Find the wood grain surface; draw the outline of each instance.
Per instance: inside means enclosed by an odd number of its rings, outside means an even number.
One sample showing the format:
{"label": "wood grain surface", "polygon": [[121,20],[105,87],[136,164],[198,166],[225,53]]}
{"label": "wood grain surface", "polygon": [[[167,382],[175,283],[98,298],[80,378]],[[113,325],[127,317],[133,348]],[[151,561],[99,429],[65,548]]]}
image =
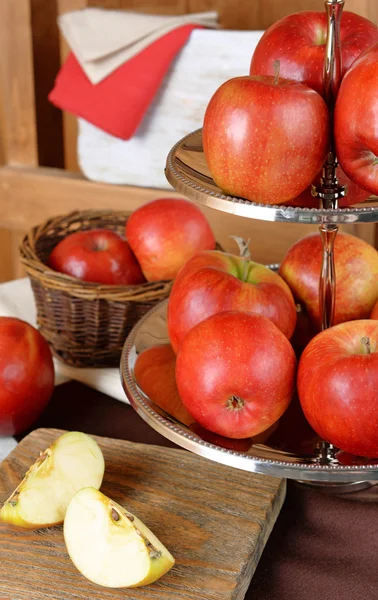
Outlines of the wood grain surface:
{"label": "wood grain surface", "polygon": [[[47,598],[57,600],[106,600],[112,598],[155,600],[241,600],[245,594],[257,564],[283,502],[286,488],[284,480],[255,475],[214,463],[185,451],[98,437],[98,441],[104,454],[106,468],[102,491],[140,517],[154,532],[176,557],[176,563],[170,572],[153,585],[133,590],[117,590],[99,587],[86,580],[76,569],[66,553],[61,526],[33,531],[21,530],[0,524],[0,600],[41,600]],[[62,431],[51,429],[39,429],[27,436],[0,466],[0,501],[5,500],[33,461]]]}

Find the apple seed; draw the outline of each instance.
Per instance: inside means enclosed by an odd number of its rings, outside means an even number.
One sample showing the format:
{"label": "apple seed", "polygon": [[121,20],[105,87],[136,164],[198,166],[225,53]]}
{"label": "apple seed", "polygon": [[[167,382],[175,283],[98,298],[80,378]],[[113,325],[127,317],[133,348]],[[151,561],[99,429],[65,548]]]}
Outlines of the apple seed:
{"label": "apple seed", "polygon": [[112,517],[113,521],[118,522],[120,520],[120,516],[119,514],[114,507],[112,507],[111,512],[111,519]]}

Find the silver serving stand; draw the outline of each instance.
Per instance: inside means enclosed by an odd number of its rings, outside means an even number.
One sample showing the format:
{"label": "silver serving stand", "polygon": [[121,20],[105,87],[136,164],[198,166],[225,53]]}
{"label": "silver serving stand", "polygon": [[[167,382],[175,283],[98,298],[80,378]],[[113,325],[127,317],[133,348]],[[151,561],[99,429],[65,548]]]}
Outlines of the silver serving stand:
{"label": "silver serving stand", "polygon": [[[121,360],[121,371],[123,386],[132,406],[147,423],[164,436],[184,448],[214,461],[247,471],[296,480],[335,493],[354,492],[374,486],[378,481],[378,460],[356,457],[341,451],[317,437],[305,419],[296,398],[278,423],[266,434],[265,439],[252,440],[249,449],[239,449],[236,442],[225,438],[209,441],[208,436],[195,433],[160,409],[137,386],[134,375],[134,365],[138,354],[152,345],[169,343],[166,320],[167,303],[163,302],[147,314],[134,328],[126,341]],[[348,208],[338,208],[338,202],[345,194],[345,189],[339,185],[336,175],[337,162],[333,137],[331,141],[329,155],[324,166],[320,186],[311,192],[319,199],[319,208],[315,209],[275,205],[265,205],[226,195],[215,184],[208,169],[203,151],[201,130],[197,130],[179,141],[172,149],[167,158],[166,175],[168,180],[177,191],[192,200],[221,211],[249,218],[275,222],[318,224],[323,244],[323,261],[320,281],[319,296],[323,329],[330,327],[333,323],[336,280],[334,264],[334,243],[340,223],[378,223],[378,201],[373,198],[363,204]],[[324,94],[332,118],[341,75],[340,21],[345,0],[325,0],[328,28],[324,69]],[[374,489],[373,496],[377,494],[378,487]]]}

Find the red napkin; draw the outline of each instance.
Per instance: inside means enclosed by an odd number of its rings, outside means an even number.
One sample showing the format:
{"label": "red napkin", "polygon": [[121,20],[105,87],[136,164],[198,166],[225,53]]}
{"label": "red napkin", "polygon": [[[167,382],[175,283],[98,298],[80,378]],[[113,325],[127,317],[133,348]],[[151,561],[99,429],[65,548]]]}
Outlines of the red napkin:
{"label": "red napkin", "polygon": [[127,140],[132,137],[143,118],[174,58],[187,41],[192,31],[200,26],[194,25],[185,25],[170,32],[160,38],[124,64],[95,86],[90,82],[73,53],[71,53],[57,75],[54,87],[48,97],[51,103],[61,109],[83,118],[101,129],[116,137]]}

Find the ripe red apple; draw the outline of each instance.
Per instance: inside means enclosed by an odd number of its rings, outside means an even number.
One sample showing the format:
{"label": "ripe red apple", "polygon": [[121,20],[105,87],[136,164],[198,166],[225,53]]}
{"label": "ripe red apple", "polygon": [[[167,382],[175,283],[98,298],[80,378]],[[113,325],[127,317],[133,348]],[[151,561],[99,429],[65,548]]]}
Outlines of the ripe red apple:
{"label": "ripe red apple", "polygon": [[305,416],[315,431],[324,439],[344,451],[358,455],[378,458],[378,323],[371,320],[359,320],[341,324],[319,333],[309,344],[302,355],[299,363],[297,384],[299,397]]}
{"label": "ripe red apple", "polygon": [[[335,256],[336,288],[334,324],[352,320],[368,318],[375,303],[378,298],[378,252],[374,247],[361,239],[348,234],[339,232],[336,237],[334,250]],[[319,330],[321,325],[319,310],[319,284],[322,261],[322,244],[319,232],[304,237],[298,241],[290,248],[281,264],[279,273],[289,286],[295,298],[304,305],[313,323]]]}
{"label": "ripe red apple", "polygon": [[194,422],[194,418],[190,415],[183,404],[178,392],[175,378],[176,356],[172,348],[169,344],[165,344],[148,348],[139,354],[134,367],[134,373],[137,384],[150,400],[170,415],[185,425],[189,426]]}
{"label": "ripe red apple", "polygon": [[[338,178],[339,184],[346,188],[346,196],[340,200],[338,204],[340,208],[346,207],[361,203],[368,199],[371,194],[357,185],[344,173],[340,166],[338,166],[336,172]],[[311,193],[311,185],[296,198],[286,203],[287,205],[294,206],[312,208],[319,208],[319,199],[313,197]],[[312,184],[320,186],[321,171]]]}
{"label": "ripe red apple", "polygon": [[[281,73],[282,77],[304,83],[323,95],[323,70],[327,29],[327,19],[325,11],[303,11],[286,16],[269,27],[260,40],[251,59],[250,75],[273,75],[273,69],[272,64],[274,60],[279,60],[281,64]],[[351,12],[346,11],[342,13],[341,24],[342,77],[358,56],[370,46],[378,41],[378,29],[374,24],[365,18]]]}
{"label": "ripe red apple", "polygon": [[47,343],[41,334],[29,324],[21,320],[10,317],[0,317],[0,435],[5,436],[18,434],[29,428],[44,410],[52,394],[54,387],[54,369],[51,352]]}
{"label": "ripe red apple", "polygon": [[234,310],[259,313],[269,319],[290,339],[296,325],[296,309],[292,294],[288,286],[277,273],[262,265],[234,255],[218,251],[205,251],[193,257],[180,272],[173,285],[168,304],[168,332],[173,349],[177,352],[188,331],[199,322],[216,313]]}
{"label": "ripe red apple", "polygon": [[175,278],[182,266],[198,251],[215,248],[215,239],[207,220],[199,208],[191,202],[183,199],[161,198],[145,204],[134,212],[129,218],[126,225],[126,237],[140,264],[147,281],[171,280]]}
{"label": "ripe red apple", "polygon": [[104,229],[94,229],[74,233],[69,235],[57,244],[50,255],[48,265],[53,269],[84,281],[99,283],[107,285],[131,285],[143,283],[145,280],[139,265],[128,244],[123,238],[115,232]]}
{"label": "ripe red apple", "polygon": [[313,180],[325,161],[329,146],[329,117],[327,107],[322,97],[313,90],[301,84],[276,77],[247,77],[234,78],[224,83],[213,95],[206,110],[203,127],[203,148],[210,171],[215,182],[225,193],[266,204],[281,204],[299,195]]}
{"label": "ripe red apple", "polygon": [[336,149],[339,162],[347,175],[358,185],[364,188],[373,194],[378,194],[378,42],[355,62],[342,81],[335,106],[334,126]]}
{"label": "ripe red apple", "polygon": [[370,316],[371,320],[372,319],[378,320],[378,299],[374,306]]}
{"label": "ripe red apple", "polygon": [[217,434],[231,438],[239,439],[255,436],[272,426],[281,416],[289,405],[294,390],[296,361],[291,344],[272,322],[260,315],[235,311],[215,314],[192,328],[184,339],[177,357],[176,370],[177,387],[181,398],[188,410],[203,427]]}
{"label": "ripe red apple", "polygon": [[207,430],[197,423],[185,407],[179,395],[176,383],[175,371],[176,365],[176,356],[170,344],[166,344],[148,348],[139,354],[135,364],[134,371],[135,378],[138,385],[150,400],[174,418],[187,426],[204,440],[215,445],[241,452],[247,452],[254,443],[263,443],[263,434],[256,439],[250,439],[236,440],[217,435]]}

